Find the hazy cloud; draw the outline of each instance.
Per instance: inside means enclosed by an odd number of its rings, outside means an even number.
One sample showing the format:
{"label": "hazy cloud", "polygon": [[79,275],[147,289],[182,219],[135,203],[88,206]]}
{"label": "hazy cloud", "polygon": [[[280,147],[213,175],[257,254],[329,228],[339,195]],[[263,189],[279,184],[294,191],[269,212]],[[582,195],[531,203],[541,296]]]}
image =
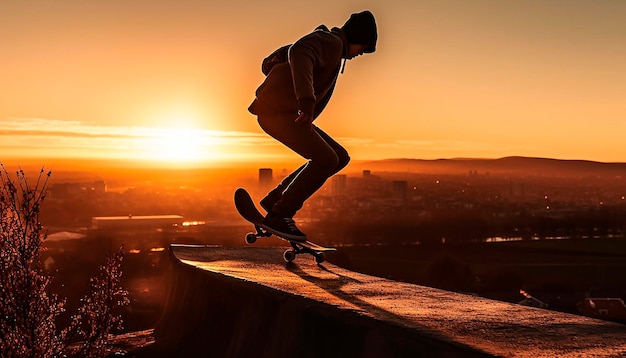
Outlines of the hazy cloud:
{"label": "hazy cloud", "polygon": [[161,152],[169,149],[183,157],[181,148],[190,152],[217,153],[220,147],[226,148],[276,145],[276,141],[264,134],[238,131],[219,131],[202,129],[125,126],[104,126],[94,125],[86,122],[36,118],[5,118],[0,121],[0,147],[16,156],[30,155],[55,156],[137,157],[143,158],[156,148]]}

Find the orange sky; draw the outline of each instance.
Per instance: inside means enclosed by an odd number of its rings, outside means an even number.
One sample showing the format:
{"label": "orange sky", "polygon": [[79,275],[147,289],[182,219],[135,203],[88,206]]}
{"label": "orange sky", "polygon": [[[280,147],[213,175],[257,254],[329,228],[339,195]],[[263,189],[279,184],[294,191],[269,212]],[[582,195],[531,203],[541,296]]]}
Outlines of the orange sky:
{"label": "orange sky", "polygon": [[23,0],[0,2],[0,160],[16,157],[60,157],[137,158],[145,160],[232,161],[256,158],[262,162],[298,158],[266,136],[246,109],[263,77],[259,63],[271,51],[313,30],[318,25],[341,26],[352,12],[369,9],[375,14],[379,28],[378,52],[349,61],[329,105],[316,124],[345,145],[354,159],[483,157],[494,158],[511,155],[626,162],[626,1],[541,0],[531,1],[466,0],[314,1],[178,1],[138,0],[84,1],[74,0],[40,1]]}

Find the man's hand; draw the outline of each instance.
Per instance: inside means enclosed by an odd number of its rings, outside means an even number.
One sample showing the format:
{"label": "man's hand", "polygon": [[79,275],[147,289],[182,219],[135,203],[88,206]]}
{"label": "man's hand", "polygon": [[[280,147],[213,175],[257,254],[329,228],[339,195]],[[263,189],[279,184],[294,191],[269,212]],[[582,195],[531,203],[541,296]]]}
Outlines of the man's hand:
{"label": "man's hand", "polygon": [[298,111],[300,112],[298,117],[295,119],[295,123],[304,126],[311,126],[313,122],[314,119],[313,116],[311,116],[305,113],[306,112]]}

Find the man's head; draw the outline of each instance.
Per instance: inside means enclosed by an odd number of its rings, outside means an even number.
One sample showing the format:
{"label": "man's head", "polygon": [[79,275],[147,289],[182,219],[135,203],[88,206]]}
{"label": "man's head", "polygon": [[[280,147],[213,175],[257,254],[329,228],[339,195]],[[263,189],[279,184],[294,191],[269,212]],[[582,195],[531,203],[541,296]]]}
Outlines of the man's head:
{"label": "man's head", "polygon": [[341,27],[347,38],[349,44],[358,45],[364,45],[364,53],[372,53],[376,51],[377,35],[377,28],[374,16],[371,12],[366,10],[359,13],[352,14],[345,24]]}

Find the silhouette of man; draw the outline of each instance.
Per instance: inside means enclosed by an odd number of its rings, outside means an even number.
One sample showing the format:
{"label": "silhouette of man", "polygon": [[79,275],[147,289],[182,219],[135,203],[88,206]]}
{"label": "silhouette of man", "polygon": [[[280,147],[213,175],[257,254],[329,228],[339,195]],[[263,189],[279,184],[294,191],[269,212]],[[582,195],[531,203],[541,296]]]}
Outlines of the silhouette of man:
{"label": "silhouette of man", "polygon": [[264,226],[296,241],[306,241],[306,235],[298,229],[293,219],[297,211],[302,208],[304,202],[320,188],[326,180],[346,166],[351,158],[345,149],[313,123],[326,106],[331,96],[340,72],[342,58],[344,68],[346,60],[354,58],[365,53],[372,53],[376,50],[377,36],[377,28],[374,16],[369,10],[353,14],[341,28],[335,27],[329,30],[325,25],[321,25],[312,32],[304,36],[291,45],[280,48],[263,61],[262,70],[268,76],[256,91],[256,97],[248,110],[257,116],[260,127],[268,134],[288,147],[308,161],[288,176],[262,199],[260,204],[267,212],[264,222]]}

